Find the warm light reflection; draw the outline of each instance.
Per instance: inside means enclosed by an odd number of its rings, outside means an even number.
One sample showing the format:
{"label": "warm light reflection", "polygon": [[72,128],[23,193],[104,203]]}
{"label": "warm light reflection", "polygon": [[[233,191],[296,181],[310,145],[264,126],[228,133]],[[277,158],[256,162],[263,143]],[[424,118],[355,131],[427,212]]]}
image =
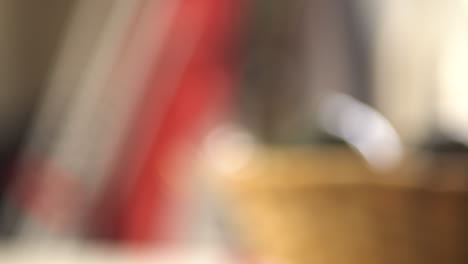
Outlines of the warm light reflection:
{"label": "warm light reflection", "polygon": [[208,134],[204,143],[203,154],[207,162],[214,169],[222,175],[224,175],[235,172],[246,165],[255,149],[255,141],[252,135],[240,127],[232,124],[226,124],[218,127]]}

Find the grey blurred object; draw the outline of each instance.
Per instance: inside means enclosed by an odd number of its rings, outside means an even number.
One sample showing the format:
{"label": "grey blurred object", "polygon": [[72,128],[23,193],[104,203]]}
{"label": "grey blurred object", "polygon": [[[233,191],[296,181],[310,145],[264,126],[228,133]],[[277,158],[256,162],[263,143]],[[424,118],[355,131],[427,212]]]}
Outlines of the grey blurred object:
{"label": "grey blurred object", "polygon": [[[39,206],[44,202],[41,197],[58,195],[67,208],[55,208],[48,218],[46,225],[34,217],[26,216],[20,232],[23,238],[40,238],[75,237],[82,232],[85,217],[94,201],[104,179],[105,170],[113,158],[111,154],[116,152],[114,148],[119,140],[114,138],[125,130],[126,121],[125,112],[132,108],[131,91],[137,91],[136,87],[120,86],[111,83],[111,76],[117,72],[116,65],[128,45],[127,40],[144,1],[133,1],[119,0],[93,1],[83,0],[76,4],[68,20],[65,34],[60,46],[56,52],[56,59],[47,80],[47,90],[40,103],[20,158],[17,174],[19,185],[31,182],[36,182],[34,197],[35,201],[31,201],[31,206]],[[51,183],[62,188],[72,188],[76,193],[61,194],[50,190]],[[51,228],[64,220],[64,216],[73,223],[65,230],[58,231]],[[45,169],[30,173],[36,157]],[[59,169],[62,174],[58,176],[55,170]],[[70,186],[63,186],[64,182],[73,184]],[[50,204],[52,198],[46,198]],[[12,196],[17,195],[13,189]],[[109,130],[114,132],[109,136]]]}
{"label": "grey blurred object", "polygon": [[38,2],[34,1],[14,0],[0,0],[0,7],[0,57],[2,58],[0,66],[0,129],[1,133],[0,146],[4,146],[11,142],[11,138],[21,134],[35,107],[36,100],[45,87],[47,76],[53,63],[56,49],[61,39],[65,23],[74,1],[47,0]]}
{"label": "grey blurred object", "polygon": [[244,77],[240,97],[239,119],[266,142],[319,142],[327,137],[317,120],[320,105],[330,94],[341,93],[348,95],[373,108],[392,124],[407,146],[416,147],[431,145],[437,141],[455,141],[468,144],[468,93],[466,87],[468,79],[464,73],[468,56],[466,46],[468,38],[464,32],[468,23],[468,11],[466,0],[444,1],[433,0],[422,3],[402,0],[380,2],[364,0],[347,1],[343,0],[332,0],[296,1],[292,3],[284,1],[259,1],[254,1],[245,47],[247,58],[243,70]]}
{"label": "grey blurred object", "polygon": [[362,11],[355,1],[332,0],[296,1],[292,2],[280,1],[260,1],[253,1],[253,9],[245,47],[247,58],[244,69],[244,82],[240,97],[241,104],[240,119],[261,138],[268,142],[319,142],[326,137],[318,123],[316,114],[324,95],[333,92],[340,92],[352,95],[364,102],[371,103],[368,57],[369,31],[364,25],[370,23],[363,19]]}
{"label": "grey blurred object", "polygon": [[[55,60],[55,52],[62,37],[65,25],[72,7],[76,1],[72,0],[46,0],[42,1],[8,0],[0,0],[0,123],[0,199],[1,207],[4,207],[4,193],[12,178],[10,170],[29,131],[31,121],[38,106],[39,99],[46,87],[47,77]],[[7,218],[2,217],[0,221],[0,234],[11,234],[18,220],[16,215],[11,211]]]}
{"label": "grey blurred object", "polygon": [[300,103],[300,95],[304,88],[302,77],[303,62],[301,48],[302,43],[301,38],[304,25],[306,1],[299,1],[289,2],[278,0],[273,1],[263,0],[250,1],[250,11],[247,21],[248,26],[245,38],[245,54],[246,59],[243,70],[243,82],[240,94],[240,119],[260,137],[266,140],[274,140],[279,137],[278,125],[290,117],[297,115],[297,110],[294,106]]}

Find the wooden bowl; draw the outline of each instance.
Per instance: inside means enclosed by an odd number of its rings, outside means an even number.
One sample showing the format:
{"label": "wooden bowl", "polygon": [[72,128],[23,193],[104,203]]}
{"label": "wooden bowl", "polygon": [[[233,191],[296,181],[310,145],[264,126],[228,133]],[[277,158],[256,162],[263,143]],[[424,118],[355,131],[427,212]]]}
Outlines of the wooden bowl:
{"label": "wooden bowl", "polygon": [[418,153],[406,158],[399,167],[385,172],[374,172],[360,156],[350,149],[338,147],[308,148],[294,147],[265,147],[256,151],[246,166],[235,172],[217,178],[220,189],[229,202],[234,223],[238,226],[247,245],[259,255],[271,256],[292,264],[366,264],[468,263],[468,156],[461,154],[430,155],[426,153]]}

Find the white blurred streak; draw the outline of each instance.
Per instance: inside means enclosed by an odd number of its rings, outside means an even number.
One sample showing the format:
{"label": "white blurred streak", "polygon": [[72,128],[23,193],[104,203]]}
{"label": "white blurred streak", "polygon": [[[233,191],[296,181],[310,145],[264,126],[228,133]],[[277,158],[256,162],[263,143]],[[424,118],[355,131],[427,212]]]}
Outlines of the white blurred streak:
{"label": "white blurred streak", "polygon": [[70,110],[63,121],[59,134],[54,140],[54,145],[50,153],[50,159],[69,172],[71,176],[81,178],[86,189],[90,192],[101,175],[96,175],[93,170],[102,161],[102,156],[98,155],[99,151],[114,132],[109,125],[119,116],[119,109],[123,109],[123,105],[113,105],[117,103],[114,93],[119,94],[123,92],[130,96],[130,91],[121,91],[110,89],[107,85],[110,79],[112,72],[125,44],[125,39],[138,13],[142,1],[133,1],[115,0],[110,15],[102,32],[98,38],[98,42],[96,47],[78,85],[78,89],[70,106]]}
{"label": "white blurred streak", "polygon": [[104,30],[114,0],[105,0],[97,2],[89,0],[77,1],[69,20],[62,43],[58,50],[56,57],[55,64],[51,72],[47,86],[48,88],[43,99],[30,136],[30,141],[27,147],[27,151],[46,151],[55,141],[55,136],[58,132],[72,101],[82,79],[85,71],[93,57],[92,54],[98,42],[98,37]]}
{"label": "white blurred streak", "polygon": [[400,161],[403,154],[403,148],[399,137],[392,125],[379,113],[367,105],[363,104],[344,94],[332,94],[326,98],[320,107],[320,111],[319,116],[322,127],[329,133],[343,139],[350,145],[356,149],[368,162],[370,166],[378,170],[385,170],[396,166]]}
{"label": "white blurred streak", "polygon": [[149,251],[145,250],[138,252],[116,248],[110,248],[100,245],[89,244],[79,247],[69,245],[66,243],[62,244],[54,244],[46,247],[40,248],[31,245],[13,246],[3,245],[0,249],[0,258],[3,264],[80,264],[84,263],[89,264],[151,264],[155,263],[162,264],[207,264],[234,263],[229,254],[225,252],[210,247],[199,245],[195,247],[186,248],[162,249]]}
{"label": "white blurred streak", "polygon": [[60,136],[56,138],[56,142],[52,156],[56,161],[78,177],[82,177],[90,197],[94,197],[106,181],[120,154],[131,127],[131,122],[134,118],[146,87],[152,73],[154,61],[159,56],[177,5],[179,1],[155,0],[145,0],[131,1],[119,0],[109,21],[107,31],[101,37],[101,41],[95,52],[96,56],[89,66],[71,113],[67,117],[63,125]]}

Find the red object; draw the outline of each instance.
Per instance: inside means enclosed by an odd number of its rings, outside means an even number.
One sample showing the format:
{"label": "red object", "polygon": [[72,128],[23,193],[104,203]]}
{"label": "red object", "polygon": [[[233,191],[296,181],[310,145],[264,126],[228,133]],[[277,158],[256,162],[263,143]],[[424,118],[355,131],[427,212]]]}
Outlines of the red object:
{"label": "red object", "polygon": [[177,233],[177,227],[172,226],[177,216],[177,198],[173,186],[184,179],[175,179],[176,175],[168,175],[164,169],[170,162],[180,142],[187,140],[196,140],[196,136],[210,113],[224,107],[228,101],[233,84],[235,68],[234,58],[235,38],[238,28],[240,2],[236,0],[181,0],[162,52],[154,67],[154,73],[150,82],[143,102],[122,160],[124,167],[118,169],[121,182],[119,187],[125,189],[125,183],[131,182],[131,188],[127,191],[116,192],[114,188],[112,193],[127,193],[122,200],[107,225],[112,225],[112,236],[122,241],[142,243],[152,242],[161,243],[173,240]]}

